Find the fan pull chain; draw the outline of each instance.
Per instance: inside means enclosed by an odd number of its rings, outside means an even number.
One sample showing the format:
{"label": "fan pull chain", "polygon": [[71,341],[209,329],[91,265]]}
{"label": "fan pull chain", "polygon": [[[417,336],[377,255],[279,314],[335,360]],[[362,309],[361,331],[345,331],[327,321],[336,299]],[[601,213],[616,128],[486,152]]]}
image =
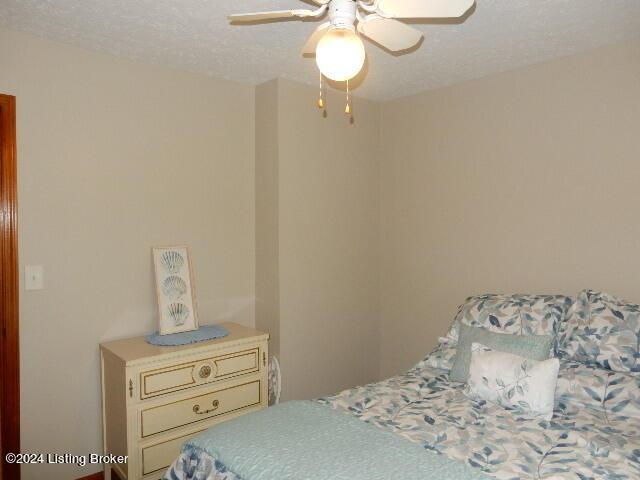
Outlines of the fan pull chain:
{"label": "fan pull chain", "polygon": [[345,114],[349,114],[351,113],[351,109],[349,93],[349,80],[347,80],[346,83],[346,99]]}
{"label": "fan pull chain", "polygon": [[317,105],[319,109],[323,109],[325,106],[323,95],[323,94],[322,73],[320,71],[319,80],[319,98],[317,104]]}

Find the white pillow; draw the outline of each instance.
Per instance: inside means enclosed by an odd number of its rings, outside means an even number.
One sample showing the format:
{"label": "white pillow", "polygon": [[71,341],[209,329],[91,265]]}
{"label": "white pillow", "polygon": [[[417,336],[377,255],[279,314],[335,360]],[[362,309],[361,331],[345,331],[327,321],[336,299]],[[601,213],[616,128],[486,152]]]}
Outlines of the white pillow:
{"label": "white pillow", "polygon": [[496,403],[508,409],[517,409],[550,420],[553,415],[555,390],[559,371],[559,361],[555,358],[542,361],[537,361],[509,353],[495,351],[490,348],[478,343],[473,342],[468,382],[466,389],[468,395],[474,398]]}

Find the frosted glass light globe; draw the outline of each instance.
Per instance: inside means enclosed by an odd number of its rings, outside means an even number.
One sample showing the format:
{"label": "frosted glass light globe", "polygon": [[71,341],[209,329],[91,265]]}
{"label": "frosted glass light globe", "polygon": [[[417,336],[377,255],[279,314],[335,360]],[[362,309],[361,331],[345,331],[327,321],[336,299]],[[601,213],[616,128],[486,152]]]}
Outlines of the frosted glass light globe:
{"label": "frosted glass light globe", "polygon": [[345,81],[354,77],[361,69],[364,63],[365,57],[365,51],[363,43],[359,37],[350,29],[346,28],[332,28],[319,41],[316,48],[316,62],[320,70],[325,77],[335,81]]}

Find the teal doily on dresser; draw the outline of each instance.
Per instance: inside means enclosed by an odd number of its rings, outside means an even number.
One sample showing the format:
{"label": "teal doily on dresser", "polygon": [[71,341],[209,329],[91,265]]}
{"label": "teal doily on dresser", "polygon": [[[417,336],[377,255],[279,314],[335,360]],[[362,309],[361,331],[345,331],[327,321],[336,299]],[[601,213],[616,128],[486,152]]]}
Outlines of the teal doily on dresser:
{"label": "teal doily on dresser", "polygon": [[146,336],[145,339],[150,344],[162,346],[174,346],[185,345],[224,337],[228,335],[229,331],[225,328],[219,325],[205,325],[196,330],[166,335],[160,335],[159,332]]}

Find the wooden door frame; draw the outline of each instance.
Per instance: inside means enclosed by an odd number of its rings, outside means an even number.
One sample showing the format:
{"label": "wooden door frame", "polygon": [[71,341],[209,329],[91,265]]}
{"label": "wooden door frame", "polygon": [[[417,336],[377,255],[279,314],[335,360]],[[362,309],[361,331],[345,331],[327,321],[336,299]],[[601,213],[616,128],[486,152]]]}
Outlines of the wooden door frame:
{"label": "wooden door frame", "polygon": [[0,284],[0,438],[0,449],[2,456],[2,479],[20,479],[20,465],[6,463],[5,454],[9,452],[20,453],[20,402],[19,363],[19,315],[18,292],[19,277],[18,264],[17,191],[16,101],[13,96],[0,94],[0,272],[2,280]]}

